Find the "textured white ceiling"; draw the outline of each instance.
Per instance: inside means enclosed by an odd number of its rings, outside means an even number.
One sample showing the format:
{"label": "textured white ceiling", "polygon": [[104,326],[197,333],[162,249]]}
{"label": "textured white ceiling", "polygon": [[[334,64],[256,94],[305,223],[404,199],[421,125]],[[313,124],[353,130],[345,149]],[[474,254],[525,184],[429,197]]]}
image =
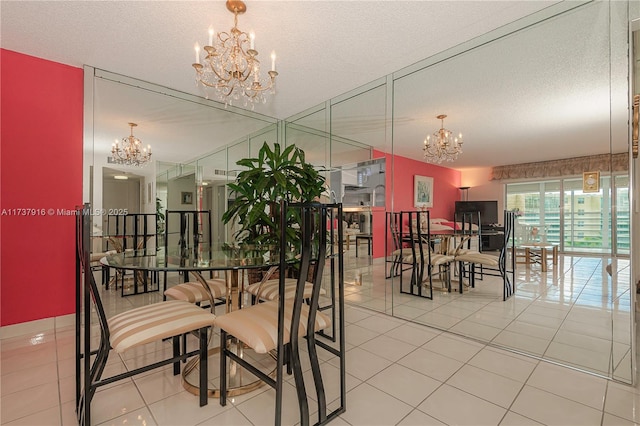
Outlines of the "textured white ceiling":
{"label": "textured white ceiling", "polygon": [[[600,134],[600,120],[608,123],[609,103],[608,71],[596,67],[607,66],[593,59],[604,47],[601,38],[591,37],[594,27],[606,25],[608,17],[602,16],[553,33],[553,25],[526,31],[531,37],[514,37],[427,69],[426,81],[398,83],[396,96],[403,100],[395,111],[395,152],[413,158],[421,158],[420,145],[423,137],[438,128],[437,113],[449,114],[445,127],[465,133],[465,154],[452,167],[486,166],[609,151],[609,135]],[[271,50],[277,51],[278,93],[265,105],[256,107],[257,112],[282,119],[555,3],[556,1],[247,1],[248,13],[239,17],[239,27],[244,31],[254,30],[260,57],[267,61]],[[4,48],[79,67],[89,65],[197,95],[204,94],[195,86],[192,67],[194,43],[206,44],[207,29],[212,23],[217,30],[229,30],[234,18],[220,1],[4,1],[0,2],[0,44]],[[153,127],[154,150],[158,159],[183,162],[199,153],[213,151],[218,140],[228,143],[236,134],[216,135],[217,123],[230,117],[196,115],[188,110],[177,111],[157,100],[133,110],[136,101],[124,107],[112,93],[104,95],[103,122],[112,126],[100,138],[111,141],[114,135],[125,136],[127,121],[143,120],[138,131]],[[340,123],[342,135],[362,140],[363,135],[372,135],[369,142],[375,143],[380,124],[375,113]],[[194,135],[170,134],[168,125],[176,121],[189,125]],[[204,146],[191,147],[193,140],[202,140]],[[570,37],[566,44],[556,45],[556,41]],[[164,137],[171,146],[161,149]],[[356,110],[366,111],[362,101]]]}

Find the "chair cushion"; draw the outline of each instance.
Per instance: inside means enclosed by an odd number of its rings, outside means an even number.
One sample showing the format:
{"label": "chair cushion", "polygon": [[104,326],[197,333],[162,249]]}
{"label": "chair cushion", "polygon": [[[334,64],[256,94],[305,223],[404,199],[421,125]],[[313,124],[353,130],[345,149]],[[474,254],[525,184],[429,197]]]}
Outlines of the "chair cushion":
{"label": "chair cushion", "polygon": [[[258,282],[250,285],[245,288],[246,291],[262,300],[278,300],[279,283],[279,279],[271,279],[262,283]],[[291,299],[295,297],[296,286],[297,284],[297,279],[291,278],[285,278],[285,299]],[[303,293],[303,298],[309,298],[312,296],[313,284],[306,281]],[[323,295],[327,293],[322,287],[319,293]]]}
{"label": "chair cushion", "polygon": [[461,254],[456,256],[455,259],[457,261],[475,263],[494,267],[498,266],[498,257],[494,255],[487,254],[476,252],[468,252],[470,253]]}
{"label": "chair cushion", "polygon": [[90,262],[97,262],[101,260],[102,258],[112,254],[114,254],[117,252],[114,250],[109,250],[111,251],[92,253],[90,255]]}
{"label": "chair cushion", "polygon": [[[215,325],[226,331],[254,349],[258,353],[266,353],[276,348],[277,342],[278,301],[270,301],[251,306],[216,317]],[[284,331],[283,341],[286,345],[290,340],[290,330],[294,300],[285,300]],[[318,311],[316,315],[314,327],[316,332],[331,326],[331,318]],[[303,304],[300,318],[299,336],[305,335],[309,312],[309,306]]]}
{"label": "chair cushion", "polygon": [[[454,261],[454,256],[434,253],[431,253],[431,261],[430,266],[436,266],[443,265]],[[428,253],[424,253],[424,262],[425,264],[429,261]],[[413,262],[413,256],[407,256],[406,259],[407,262]]]}
{"label": "chair cushion", "polygon": [[409,247],[404,247],[406,248],[402,248],[394,250],[391,254],[391,256],[402,256],[411,255],[412,253],[412,249]]}
{"label": "chair cushion", "polygon": [[[188,282],[172,286],[164,292],[164,295],[175,300],[181,300],[193,303],[197,303],[205,301],[210,301],[209,296],[200,282]],[[226,297],[227,290],[225,281],[222,279],[211,279],[206,281],[208,286],[214,298],[221,298]]]}
{"label": "chair cushion", "polygon": [[[431,256],[431,265],[434,266],[442,265],[448,263],[452,262],[454,260],[454,256],[439,254],[432,253]],[[426,257],[425,255],[425,259],[429,259]]]}
{"label": "chair cushion", "polygon": [[161,302],[133,309],[114,316],[108,320],[111,347],[119,353],[140,345],[178,335],[213,325],[216,316],[191,303],[176,300]]}

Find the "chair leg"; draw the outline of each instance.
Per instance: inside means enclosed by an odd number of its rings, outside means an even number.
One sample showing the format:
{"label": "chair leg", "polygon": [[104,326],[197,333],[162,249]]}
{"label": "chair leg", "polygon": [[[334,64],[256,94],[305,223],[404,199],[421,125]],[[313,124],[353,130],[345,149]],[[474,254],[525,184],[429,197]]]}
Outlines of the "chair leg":
{"label": "chair leg", "polygon": [[[173,356],[174,358],[179,356],[180,354],[180,337],[179,335],[177,336],[173,336],[172,338]],[[173,375],[178,375],[180,372],[180,360],[173,362]]]}
{"label": "chair leg", "polygon": [[207,405],[208,401],[208,350],[207,327],[204,327],[199,330],[199,366],[200,370],[199,383],[199,404],[201,407]]}
{"label": "chair leg", "polygon": [[[188,333],[184,333],[182,336],[182,353],[187,353],[187,339]],[[186,359],[182,361],[185,363],[186,363]]]}
{"label": "chair leg", "polygon": [[471,288],[475,288],[475,268],[476,270],[475,264],[472,263],[471,265],[470,274],[470,284]]}
{"label": "chair leg", "polygon": [[226,357],[227,343],[227,333],[221,329],[220,334],[220,381],[219,388],[220,392],[219,401],[221,406],[226,406],[227,392],[227,361]]}
{"label": "chair leg", "polygon": [[286,345],[284,355],[285,357],[283,361],[286,366],[286,369],[287,375],[291,375],[293,372],[291,361],[291,345]]}
{"label": "chair leg", "polygon": [[[300,360],[297,337],[294,337],[288,345],[291,359],[290,363],[293,369],[299,406],[300,416],[300,426],[309,426],[309,411],[307,397]],[[282,393],[283,389],[281,388],[278,392]]]}
{"label": "chair leg", "polygon": [[318,423],[323,424],[327,418],[326,411],[326,397],[320,367],[318,360],[317,351],[315,341],[315,335],[312,331],[307,333],[307,344],[309,356],[311,363],[311,367],[316,391],[318,407]]}
{"label": "chair leg", "polygon": [[[91,402],[97,389],[97,387],[93,384],[99,381],[101,377],[108,360],[109,354],[109,347],[101,344],[99,349],[91,366],[84,377],[84,393],[82,394],[77,408],[78,412],[79,423],[84,426],[91,426]],[[89,353],[82,355],[84,356],[89,357]]]}

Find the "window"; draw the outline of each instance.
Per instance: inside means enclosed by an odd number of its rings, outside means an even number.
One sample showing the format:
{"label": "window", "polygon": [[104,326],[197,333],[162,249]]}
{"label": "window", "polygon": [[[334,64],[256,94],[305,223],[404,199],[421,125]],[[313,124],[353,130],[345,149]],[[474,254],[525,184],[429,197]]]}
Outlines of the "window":
{"label": "window", "polygon": [[601,191],[597,193],[582,193],[582,177],[534,182],[512,183],[506,185],[506,210],[519,210],[518,223],[540,227],[547,230],[547,241],[559,245],[560,250],[567,252],[582,252],[607,253],[613,251],[618,254],[628,254],[630,245],[629,227],[630,223],[629,188],[628,175],[601,176]]}

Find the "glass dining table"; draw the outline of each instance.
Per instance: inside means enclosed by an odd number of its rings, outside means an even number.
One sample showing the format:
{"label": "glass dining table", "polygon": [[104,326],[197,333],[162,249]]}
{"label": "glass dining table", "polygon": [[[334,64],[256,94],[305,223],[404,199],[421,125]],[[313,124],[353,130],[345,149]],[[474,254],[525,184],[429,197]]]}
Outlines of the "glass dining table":
{"label": "glass dining table", "polygon": [[[102,265],[121,271],[127,271],[142,272],[134,275],[134,279],[148,279],[146,272],[152,273],[177,272],[183,275],[186,281],[189,274],[202,283],[203,278],[202,273],[220,271],[227,272],[230,278],[240,278],[240,271],[255,269],[263,269],[279,265],[279,255],[278,250],[253,246],[233,246],[226,243],[220,244],[199,244],[194,247],[164,247],[129,250],[108,255],[101,259]],[[295,252],[288,252],[286,256],[287,261],[294,261]],[[231,284],[239,284],[232,280]]]}
{"label": "glass dining table", "polygon": [[[155,248],[140,250],[131,250],[108,255],[101,259],[102,265],[122,272],[133,271],[133,280],[158,280],[161,273],[165,276],[163,288],[166,286],[166,273],[175,272],[180,273],[186,282],[191,275],[209,292],[209,287],[203,274],[210,272],[224,272],[227,287],[226,312],[242,307],[242,291],[244,280],[244,272],[251,270],[266,269],[280,265],[280,257],[277,249],[247,245],[243,246],[234,246],[227,244],[200,244],[194,247]],[[263,384],[252,375],[237,368],[231,368],[228,396],[239,395],[253,390]],[[198,394],[197,377],[197,368],[198,362],[197,357],[188,361],[183,370],[183,384],[186,390],[194,394]],[[296,252],[285,253],[285,258],[288,263],[295,262]],[[219,355],[219,347],[210,347],[209,352],[210,357]],[[209,397],[219,397],[218,388],[209,388]],[[238,352],[244,351],[243,345],[238,342],[237,347]],[[273,362],[273,353],[270,360],[265,358],[265,363]],[[146,289],[147,282],[142,283]],[[213,296],[209,293],[212,301]]]}

